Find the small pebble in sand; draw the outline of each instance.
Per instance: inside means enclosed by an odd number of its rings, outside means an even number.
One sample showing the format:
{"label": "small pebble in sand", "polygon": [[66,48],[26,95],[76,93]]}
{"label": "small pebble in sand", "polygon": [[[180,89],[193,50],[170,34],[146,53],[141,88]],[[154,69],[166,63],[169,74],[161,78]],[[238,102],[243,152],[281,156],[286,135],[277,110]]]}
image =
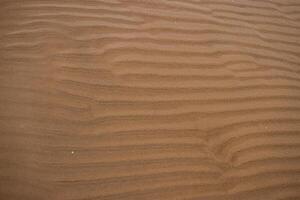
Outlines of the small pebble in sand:
{"label": "small pebble in sand", "polygon": [[71,150],[71,154],[74,154],[76,152],[72,151]]}

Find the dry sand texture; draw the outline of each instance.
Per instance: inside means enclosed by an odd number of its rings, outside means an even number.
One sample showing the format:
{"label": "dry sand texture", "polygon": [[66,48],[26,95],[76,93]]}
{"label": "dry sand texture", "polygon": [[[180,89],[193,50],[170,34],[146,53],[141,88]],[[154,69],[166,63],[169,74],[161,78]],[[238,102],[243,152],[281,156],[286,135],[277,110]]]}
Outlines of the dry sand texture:
{"label": "dry sand texture", "polygon": [[211,200],[300,200],[300,0],[63,0],[0,0],[0,182],[0,199],[7,200]]}

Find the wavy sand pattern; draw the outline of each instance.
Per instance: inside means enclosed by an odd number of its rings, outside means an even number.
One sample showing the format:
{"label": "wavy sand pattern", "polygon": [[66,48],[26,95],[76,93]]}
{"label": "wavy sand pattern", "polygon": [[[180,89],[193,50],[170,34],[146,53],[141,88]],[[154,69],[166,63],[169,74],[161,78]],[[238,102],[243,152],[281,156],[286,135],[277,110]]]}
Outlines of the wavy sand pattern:
{"label": "wavy sand pattern", "polygon": [[0,102],[0,177],[0,199],[13,200],[182,200],[290,200],[300,199],[300,1],[296,0],[86,0],[0,0],[0,7]]}

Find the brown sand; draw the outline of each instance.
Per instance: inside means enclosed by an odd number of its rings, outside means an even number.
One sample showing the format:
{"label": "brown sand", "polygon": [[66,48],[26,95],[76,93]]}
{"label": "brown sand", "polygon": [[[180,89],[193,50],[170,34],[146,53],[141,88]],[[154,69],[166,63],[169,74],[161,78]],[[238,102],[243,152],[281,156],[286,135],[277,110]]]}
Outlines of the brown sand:
{"label": "brown sand", "polygon": [[7,200],[210,200],[300,200],[300,0],[74,0],[0,0],[0,57],[0,120],[0,199]]}

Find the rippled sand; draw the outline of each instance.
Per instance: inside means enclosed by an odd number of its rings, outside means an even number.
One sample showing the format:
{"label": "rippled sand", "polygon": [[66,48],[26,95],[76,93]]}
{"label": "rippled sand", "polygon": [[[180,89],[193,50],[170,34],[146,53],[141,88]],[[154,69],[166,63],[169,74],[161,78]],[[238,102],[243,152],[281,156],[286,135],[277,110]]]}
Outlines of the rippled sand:
{"label": "rippled sand", "polygon": [[0,199],[7,200],[209,200],[300,200],[300,1],[294,0],[82,0],[0,0]]}

